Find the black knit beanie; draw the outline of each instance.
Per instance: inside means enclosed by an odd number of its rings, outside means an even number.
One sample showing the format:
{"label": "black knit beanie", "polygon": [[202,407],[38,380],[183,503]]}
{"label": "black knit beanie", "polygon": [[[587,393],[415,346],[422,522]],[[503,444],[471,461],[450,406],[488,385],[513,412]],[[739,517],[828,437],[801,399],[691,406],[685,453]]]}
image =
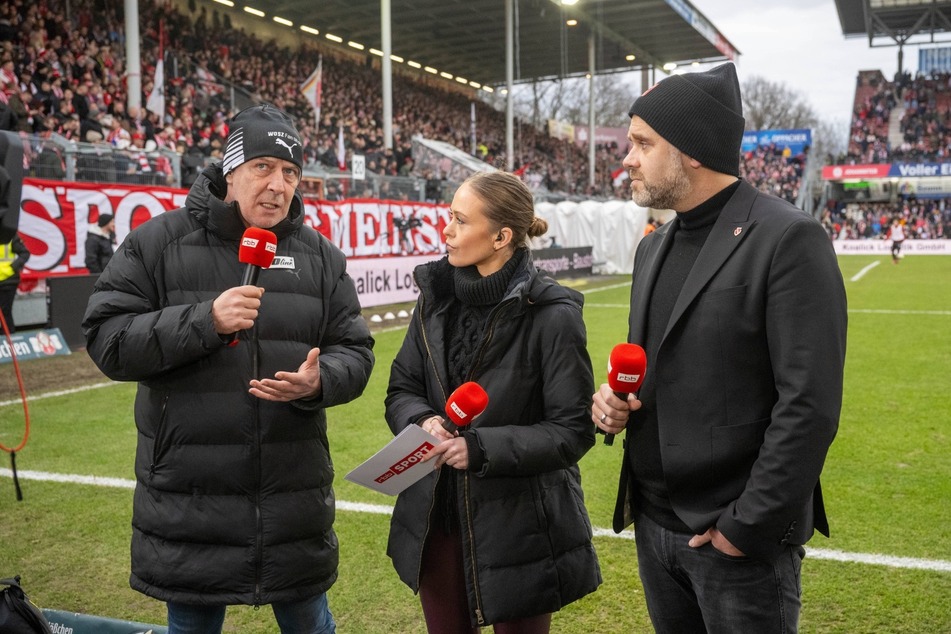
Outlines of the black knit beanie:
{"label": "black knit beanie", "polygon": [[717,172],[738,176],[740,151],[745,124],[742,114],[742,102],[740,88],[734,65],[728,62],[705,72],[674,75],[660,81],[637,98],[628,113],[630,117],[638,116],[668,142],[706,167]]}
{"label": "black knit beanie", "polygon": [[301,138],[291,118],[281,110],[270,104],[261,104],[244,109],[231,119],[230,130],[222,162],[222,168],[225,176],[242,164],[254,158],[264,156],[275,157],[292,162],[299,168],[303,168],[303,155]]}

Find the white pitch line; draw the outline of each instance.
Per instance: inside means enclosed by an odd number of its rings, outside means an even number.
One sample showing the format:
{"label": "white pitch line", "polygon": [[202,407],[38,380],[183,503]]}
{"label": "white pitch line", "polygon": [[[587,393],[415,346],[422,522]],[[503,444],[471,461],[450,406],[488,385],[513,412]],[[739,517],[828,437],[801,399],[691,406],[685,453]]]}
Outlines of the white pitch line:
{"label": "white pitch line", "polygon": [[[18,479],[27,480],[91,485],[101,487],[131,489],[135,489],[135,480],[99,476],[79,475],[61,474],[17,469]],[[0,467],[0,476],[12,478],[12,470]]]}
{"label": "white pitch line", "polygon": [[391,506],[364,503],[350,502],[337,500],[335,504],[337,509],[346,511],[385,515],[391,515],[393,510]]}
{"label": "white pitch line", "polygon": [[[881,554],[851,553],[828,549],[807,547],[807,557],[817,559],[869,565],[877,565],[892,568],[921,570],[951,573],[951,561],[892,556]],[[124,489],[134,489],[135,481],[126,479],[106,477],[62,474],[25,470],[18,470],[18,477],[23,480],[69,483]],[[351,512],[387,515],[392,514],[393,506],[352,502],[337,500],[336,505],[337,510]],[[617,535],[611,529],[594,527],[593,531],[594,537],[630,540],[634,539],[633,530],[626,530]],[[12,478],[12,470],[0,467],[0,477]]]}
{"label": "white pitch line", "polygon": [[[95,389],[119,385],[121,382],[108,381],[108,382],[92,384],[65,390],[42,393],[38,395],[27,395],[27,403],[39,400],[73,394]],[[21,399],[17,399],[5,401],[0,401],[0,407],[23,403]]]}
{"label": "white pitch line", "polygon": [[[861,314],[905,315],[928,315],[947,316],[951,315],[951,311],[929,310],[906,310],[884,309],[848,309],[848,313]],[[627,304],[610,304],[586,303],[584,308],[601,308],[628,309],[631,307]]]}
{"label": "white pitch line", "polygon": [[850,279],[850,281],[857,281],[861,279],[868,272],[880,264],[880,260],[876,260],[863,268]]}
{"label": "white pitch line", "polygon": [[588,289],[581,291],[583,295],[584,294],[594,293],[604,291],[611,290],[619,288],[628,287],[632,284],[629,280],[628,282],[611,285],[592,289]]}
{"label": "white pitch line", "polygon": [[895,568],[917,569],[941,572],[951,572],[951,561],[921,559],[917,558],[901,557],[877,554],[849,553],[835,550],[818,548],[814,549],[808,547],[806,556],[827,560],[874,565],[880,565]]}
{"label": "white pitch line", "polygon": [[929,310],[905,310],[883,309],[848,309],[849,313],[877,314],[896,315],[931,315],[946,316],[951,315],[951,311]]}

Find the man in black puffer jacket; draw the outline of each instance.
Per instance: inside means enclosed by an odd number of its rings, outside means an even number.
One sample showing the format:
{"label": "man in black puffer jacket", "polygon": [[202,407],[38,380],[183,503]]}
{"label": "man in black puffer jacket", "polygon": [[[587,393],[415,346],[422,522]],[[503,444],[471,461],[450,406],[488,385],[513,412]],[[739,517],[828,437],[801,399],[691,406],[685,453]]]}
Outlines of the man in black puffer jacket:
{"label": "man in black puffer jacket", "polygon": [[[271,605],[282,631],[334,632],[325,594],[337,577],[338,549],[333,527],[334,501],[325,408],[355,400],[367,384],[374,361],[371,338],[341,251],[303,222],[303,201],[298,191],[302,162],[300,138],[287,114],[269,105],[251,107],[234,116],[223,163],[205,168],[191,188],[184,208],[155,217],[128,234],[98,279],[83,322],[89,354],[104,373],[115,380],[139,381],[134,413],[138,432],[133,522],[131,587],[168,604],[169,632],[220,632],[227,604]],[[268,229],[277,236],[276,258],[255,285],[239,285],[243,267],[238,258],[239,243],[247,226]]]}
{"label": "man in black puffer jacket", "polygon": [[90,274],[101,274],[114,252],[115,221],[112,214],[101,213],[95,226],[91,225],[87,232],[85,243],[85,264]]}

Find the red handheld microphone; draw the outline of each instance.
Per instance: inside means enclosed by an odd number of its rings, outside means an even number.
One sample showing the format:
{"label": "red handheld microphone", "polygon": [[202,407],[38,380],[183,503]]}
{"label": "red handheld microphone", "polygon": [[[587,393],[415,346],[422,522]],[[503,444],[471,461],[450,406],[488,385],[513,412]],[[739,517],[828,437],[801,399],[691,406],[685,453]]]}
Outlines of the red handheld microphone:
{"label": "red handheld microphone", "polygon": [[443,422],[443,428],[452,433],[468,425],[476,418],[483,413],[487,407],[489,399],[487,393],[478,383],[470,381],[459,386],[448,398],[445,410],[449,419]]}
{"label": "red handheld microphone", "polygon": [[239,250],[239,262],[247,264],[243,277],[241,285],[256,285],[260,270],[269,268],[274,258],[277,248],[277,238],[275,234],[268,230],[256,227],[249,227],[245,231],[241,239]]}
{"label": "red handheld microphone", "polygon": [[[623,343],[615,346],[610,353],[608,364],[608,384],[618,398],[626,400],[628,395],[637,392],[643,382],[646,369],[646,354],[643,348],[637,344]],[[614,434],[605,434],[604,444],[613,446]]]}

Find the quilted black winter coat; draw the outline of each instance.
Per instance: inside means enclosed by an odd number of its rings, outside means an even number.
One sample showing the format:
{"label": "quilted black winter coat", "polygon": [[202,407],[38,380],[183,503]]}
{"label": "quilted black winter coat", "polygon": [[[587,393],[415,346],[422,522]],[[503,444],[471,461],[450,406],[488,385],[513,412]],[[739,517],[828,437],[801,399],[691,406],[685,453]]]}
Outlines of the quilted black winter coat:
{"label": "quilted black winter coat", "polygon": [[[418,592],[422,550],[430,530],[442,530],[430,520],[438,477],[455,477],[471,622],[476,627],[555,611],[595,590],[601,583],[600,569],[592,542],[592,529],[584,504],[578,461],[595,443],[590,407],[594,384],[582,313],[583,296],[538,273],[528,256],[522,268],[516,271],[503,300],[492,309],[468,379],[478,382],[490,396],[487,410],[469,426],[486,456],[480,472],[460,471],[445,466],[399,494],[392,518],[388,552],[402,581]],[[394,434],[430,415],[443,411],[452,388],[448,382],[445,336],[449,306],[453,299],[452,266],[444,259],[417,267],[414,275],[421,293],[406,338],[391,368],[385,416]]]}
{"label": "quilted black winter coat", "polygon": [[[338,545],[332,526],[334,517],[333,468],[329,450],[325,409],[357,398],[366,386],[374,361],[371,338],[341,251],[304,223],[302,199],[297,193],[287,218],[272,229],[279,239],[275,265],[262,271],[257,284],[265,288],[258,320],[231,347],[213,330],[211,302],[227,288],[239,285],[244,267],[238,260],[238,247],[244,228],[235,206],[223,203],[226,185],[219,166],[211,166],[200,175],[188,194],[185,207],[153,218],[127,235],[97,282],[83,322],[90,356],[110,379],[139,382],[135,405],[138,439],[135,463],[131,587],[159,600],[203,604],[261,604],[300,600],[325,592],[337,577]],[[247,392],[250,379],[272,377],[279,370],[296,371],[312,347],[320,347],[322,395],[308,401],[277,403],[254,398]]]}

